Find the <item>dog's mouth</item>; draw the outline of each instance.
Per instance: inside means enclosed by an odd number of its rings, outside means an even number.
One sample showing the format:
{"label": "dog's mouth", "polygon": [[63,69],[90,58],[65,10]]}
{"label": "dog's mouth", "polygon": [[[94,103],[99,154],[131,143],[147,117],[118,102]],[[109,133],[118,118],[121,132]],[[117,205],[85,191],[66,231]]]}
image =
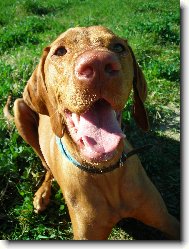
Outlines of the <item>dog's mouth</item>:
{"label": "dog's mouth", "polygon": [[113,157],[120,142],[123,137],[125,137],[121,129],[121,112],[116,112],[107,101],[103,100],[98,100],[84,113],[79,115],[66,110],[65,113],[68,130],[73,140],[77,145],[83,157],[91,161],[107,161]]}

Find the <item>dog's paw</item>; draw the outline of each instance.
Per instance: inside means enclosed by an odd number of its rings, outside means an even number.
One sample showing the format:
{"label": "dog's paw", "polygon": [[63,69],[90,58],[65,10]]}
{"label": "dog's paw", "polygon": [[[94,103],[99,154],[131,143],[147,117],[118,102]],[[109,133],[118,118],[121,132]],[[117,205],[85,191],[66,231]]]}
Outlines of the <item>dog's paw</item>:
{"label": "dog's paw", "polygon": [[51,185],[48,181],[47,183],[43,184],[38,190],[35,194],[33,202],[34,210],[35,213],[39,213],[45,210],[50,201],[51,189]]}

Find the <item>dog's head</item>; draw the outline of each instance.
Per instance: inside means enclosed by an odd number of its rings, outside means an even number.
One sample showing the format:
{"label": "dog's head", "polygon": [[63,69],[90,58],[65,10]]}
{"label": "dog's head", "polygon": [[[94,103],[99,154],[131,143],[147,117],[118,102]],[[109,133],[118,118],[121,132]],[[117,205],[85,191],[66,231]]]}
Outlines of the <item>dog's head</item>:
{"label": "dog's head", "polygon": [[23,95],[26,103],[36,112],[42,114],[49,115],[51,123],[52,129],[57,136],[61,138],[66,130],[82,157],[90,161],[104,161],[112,158],[123,139],[124,135],[121,130],[121,113],[127,101],[132,89],[134,97],[133,112],[136,121],[143,130],[148,130],[148,122],[143,102],[145,101],[147,92],[145,79],[136,61],[132,50],[128,44],[127,41],[117,36],[108,29],[101,26],[95,26],[86,28],[80,27],[70,29],[61,35],[49,46],[44,49],[40,62],[33,73],[27,84]]}

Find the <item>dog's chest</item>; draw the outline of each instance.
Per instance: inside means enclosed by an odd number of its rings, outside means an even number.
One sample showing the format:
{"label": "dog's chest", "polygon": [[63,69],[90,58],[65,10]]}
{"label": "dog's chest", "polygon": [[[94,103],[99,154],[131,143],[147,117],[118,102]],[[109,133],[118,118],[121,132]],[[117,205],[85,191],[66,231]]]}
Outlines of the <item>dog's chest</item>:
{"label": "dog's chest", "polygon": [[107,174],[95,176],[89,176],[87,177],[85,173],[74,177],[73,174],[70,178],[69,186],[66,186],[66,190],[64,187],[64,194],[67,204],[73,209],[77,212],[81,212],[82,209],[83,212],[93,214],[97,216],[106,213],[108,219],[109,219],[113,222],[118,222],[121,218],[126,217],[129,210],[127,203],[128,203],[123,196],[121,188],[123,184],[121,177],[118,181],[118,175],[117,171],[113,179],[114,172],[113,174]]}

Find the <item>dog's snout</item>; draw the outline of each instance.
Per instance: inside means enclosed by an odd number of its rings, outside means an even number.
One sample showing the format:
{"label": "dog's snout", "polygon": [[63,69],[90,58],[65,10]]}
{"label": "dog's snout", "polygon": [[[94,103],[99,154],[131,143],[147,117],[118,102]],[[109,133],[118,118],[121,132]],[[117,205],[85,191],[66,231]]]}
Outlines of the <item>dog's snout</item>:
{"label": "dog's snout", "polygon": [[86,52],[79,57],[76,64],[75,71],[76,76],[79,80],[83,82],[90,83],[94,82],[96,80],[107,80],[113,77],[118,76],[121,69],[121,65],[118,59],[113,53],[104,51],[88,51],[90,52]]}

